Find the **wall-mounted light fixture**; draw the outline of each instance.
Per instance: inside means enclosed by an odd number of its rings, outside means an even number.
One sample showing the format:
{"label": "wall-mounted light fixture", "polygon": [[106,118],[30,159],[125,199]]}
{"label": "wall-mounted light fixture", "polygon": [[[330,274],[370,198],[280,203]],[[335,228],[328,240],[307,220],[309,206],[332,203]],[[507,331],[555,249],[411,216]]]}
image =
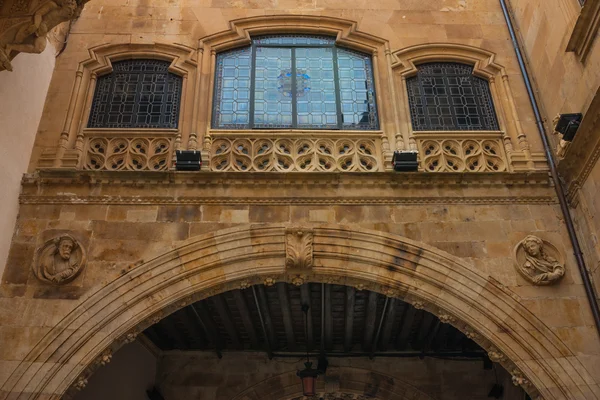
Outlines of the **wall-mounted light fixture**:
{"label": "wall-mounted light fixture", "polygon": [[177,171],[199,171],[202,163],[200,151],[190,150],[176,150],[176,161],[175,166]]}
{"label": "wall-mounted light fixture", "polygon": [[572,141],[581,123],[583,116],[581,113],[573,113],[571,114],[561,114],[556,125],[554,130],[562,135],[562,140],[567,141]]}
{"label": "wall-mounted light fixture", "polygon": [[418,170],[417,151],[395,151],[393,155],[392,162],[393,167],[395,171],[409,172],[413,172]]}

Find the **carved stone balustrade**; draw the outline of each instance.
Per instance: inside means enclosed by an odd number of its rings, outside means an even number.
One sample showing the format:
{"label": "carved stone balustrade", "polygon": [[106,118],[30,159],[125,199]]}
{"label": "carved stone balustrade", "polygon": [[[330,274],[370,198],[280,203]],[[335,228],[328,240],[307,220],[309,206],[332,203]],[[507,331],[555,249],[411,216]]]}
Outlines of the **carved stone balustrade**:
{"label": "carved stone balustrade", "polygon": [[173,150],[175,137],[171,135],[150,134],[146,135],[109,134],[86,136],[84,148],[84,157],[81,168],[88,170],[102,170],[161,171],[168,170],[172,163]]}
{"label": "carved stone balustrade", "polygon": [[502,140],[502,132],[415,132],[414,136],[416,140],[420,159],[420,168],[427,172],[510,172],[510,164]]}
{"label": "carved stone balustrade", "polygon": [[383,171],[380,137],[365,135],[360,136],[352,135],[321,136],[303,135],[292,136],[280,135],[273,137],[274,135],[217,135],[212,135],[212,142],[210,146],[210,170],[218,172],[235,171],[286,172],[376,172]]}

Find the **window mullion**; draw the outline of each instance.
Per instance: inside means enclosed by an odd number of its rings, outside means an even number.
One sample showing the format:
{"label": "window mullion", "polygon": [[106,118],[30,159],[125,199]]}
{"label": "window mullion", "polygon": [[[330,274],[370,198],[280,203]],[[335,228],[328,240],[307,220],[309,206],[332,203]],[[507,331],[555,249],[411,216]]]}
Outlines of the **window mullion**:
{"label": "window mullion", "polygon": [[250,129],[254,128],[255,99],[255,91],[256,69],[256,51],[257,47],[253,43],[251,50],[251,74],[250,85],[250,89],[249,120],[249,127]]}
{"label": "window mullion", "polygon": [[297,122],[297,83],[296,60],[296,49],[292,47],[291,52],[291,59],[292,63],[291,72],[291,77],[292,109],[292,127],[296,129],[298,125]]}
{"label": "window mullion", "polygon": [[336,100],[336,104],[337,124],[338,129],[343,129],[343,117],[341,103],[341,98],[339,77],[337,48],[333,46],[333,64],[334,80],[334,84]]}

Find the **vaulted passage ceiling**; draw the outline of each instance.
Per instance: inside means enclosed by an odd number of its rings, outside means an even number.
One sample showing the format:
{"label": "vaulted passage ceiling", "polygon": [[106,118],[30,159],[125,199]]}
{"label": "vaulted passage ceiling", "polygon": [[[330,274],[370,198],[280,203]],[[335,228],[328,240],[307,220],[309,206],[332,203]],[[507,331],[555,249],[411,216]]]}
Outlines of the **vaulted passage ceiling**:
{"label": "vaulted passage ceiling", "polygon": [[[241,350],[265,351],[271,355],[303,352],[324,350],[329,355],[352,356],[452,356],[481,358],[485,354],[480,347],[451,325],[443,323],[431,313],[417,309],[408,303],[373,292],[356,290],[352,287],[314,283],[298,287],[285,283],[278,283],[272,286],[257,285],[246,289],[227,292],[192,304],[172,314],[146,330],[145,334],[162,350],[208,350],[220,355],[222,351]],[[309,304],[308,319],[308,334],[306,334],[302,304]]]}

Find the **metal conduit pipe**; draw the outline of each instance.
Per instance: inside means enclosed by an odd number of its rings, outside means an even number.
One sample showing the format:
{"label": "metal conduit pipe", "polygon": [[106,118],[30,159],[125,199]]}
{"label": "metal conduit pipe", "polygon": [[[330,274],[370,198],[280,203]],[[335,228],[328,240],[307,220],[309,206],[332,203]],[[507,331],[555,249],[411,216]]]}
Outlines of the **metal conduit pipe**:
{"label": "metal conduit pipe", "polygon": [[506,22],[524,81],[534,113],[537,127],[543,143],[545,153],[548,160],[552,179],[554,184],[559,201],[560,207],[563,214],[576,260],[583,282],[585,290],[591,309],[598,335],[600,335],[600,311],[594,289],[587,271],[581,248],[576,233],[573,221],[571,216],[561,180],[559,178],[555,162],[554,155],[552,151],[544,128],[540,111],[533,91],[531,82],[515,32],[513,24],[507,7],[506,0],[499,0]]}

